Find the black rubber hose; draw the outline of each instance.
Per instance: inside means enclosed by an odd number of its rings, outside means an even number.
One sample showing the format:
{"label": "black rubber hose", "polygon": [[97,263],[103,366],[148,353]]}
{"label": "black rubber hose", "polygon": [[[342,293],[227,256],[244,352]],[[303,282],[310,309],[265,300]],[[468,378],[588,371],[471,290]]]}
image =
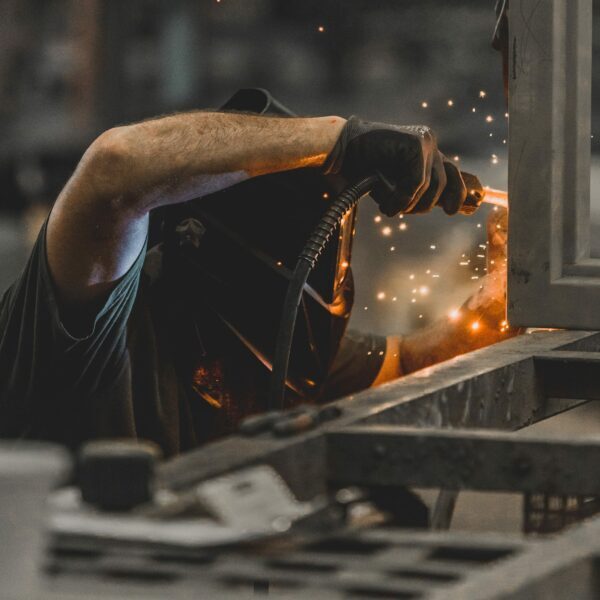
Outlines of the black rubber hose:
{"label": "black rubber hose", "polygon": [[284,300],[282,315],[278,332],[274,358],[270,393],[268,399],[267,410],[285,409],[285,388],[296,321],[304,287],[312,270],[329,241],[344,217],[373,186],[379,180],[378,176],[374,175],[346,188],[330,206],[309,238],[300,254]]}

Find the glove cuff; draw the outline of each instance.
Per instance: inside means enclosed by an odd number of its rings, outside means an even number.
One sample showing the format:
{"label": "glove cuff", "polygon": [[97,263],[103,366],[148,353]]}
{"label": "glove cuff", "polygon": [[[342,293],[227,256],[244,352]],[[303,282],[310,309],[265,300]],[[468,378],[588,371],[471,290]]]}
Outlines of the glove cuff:
{"label": "glove cuff", "polygon": [[355,116],[350,116],[347,120],[332,150],[323,163],[322,170],[325,175],[338,174],[341,172],[343,164],[346,148],[351,136],[350,133],[353,129],[354,123],[359,119]]}

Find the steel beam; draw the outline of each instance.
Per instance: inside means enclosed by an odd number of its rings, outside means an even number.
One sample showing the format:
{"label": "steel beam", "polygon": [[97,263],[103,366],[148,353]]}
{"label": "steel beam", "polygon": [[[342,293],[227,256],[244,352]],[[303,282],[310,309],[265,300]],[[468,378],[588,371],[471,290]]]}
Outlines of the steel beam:
{"label": "steel beam", "polygon": [[300,499],[308,499],[327,490],[327,478],[325,433],[363,424],[391,424],[409,426],[449,428],[484,428],[516,430],[581,404],[583,400],[548,399],[545,392],[546,385],[533,357],[552,351],[571,351],[589,353],[600,351],[600,334],[596,332],[552,331],[522,336],[461,356],[380,387],[341,399],[335,403],[342,411],[341,417],[311,430],[288,438],[278,438],[266,433],[252,438],[235,435],[170,460],[161,468],[160,477],[163,483],[177,489],[184,488],[204,479],[257,463],[269,464],[277,470]]}
{"label": "steel beam", "polygon": [[600,436],[581,439],[570,439],[563,437],[541,438],[496,431],[420,429],[388,426],[363,426],[327,433],[328,479],[336,485],[386,485],[491,491],[531,492],[570,495],[600,495]]}

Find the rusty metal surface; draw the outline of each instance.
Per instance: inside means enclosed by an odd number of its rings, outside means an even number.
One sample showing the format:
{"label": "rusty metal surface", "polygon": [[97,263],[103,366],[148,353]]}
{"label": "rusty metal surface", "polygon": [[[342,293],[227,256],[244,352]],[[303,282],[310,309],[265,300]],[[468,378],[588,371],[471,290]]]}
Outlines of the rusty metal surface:
{"label": "rusty metal surface", "polygon": [[529,492],[587,495],[600,494],[600,436],[572,439],[557,436],[542,438],[497,431],[420,429],[391,426],[361,426],[327,434],[328,478],[335,485],[402,485],[420,488],[437,488]]}

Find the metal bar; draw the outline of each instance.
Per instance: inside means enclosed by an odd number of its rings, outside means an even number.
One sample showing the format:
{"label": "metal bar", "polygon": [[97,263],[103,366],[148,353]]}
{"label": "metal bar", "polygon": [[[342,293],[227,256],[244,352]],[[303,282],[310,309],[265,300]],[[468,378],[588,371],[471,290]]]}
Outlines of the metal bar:
{"label": "metal bar", "polygon": [[276,469],[300,499],[307,499],[327,490],[324,433],[359,424],[392,424],[431,427],[472,427],[516,430],[580,404],[580,400],[546,400],[532,357],[551,350],[600,351],[600,334],[595,332],[552,331],[522,336],[453,359],[403,378],[379,388],[371,389],[335,402],[342,411],[342,416],[315,429],[289,438],[277,438],[267,433],[253,439],[235,435],[182,455],[165,463],[159,473],[163,483],[177,489],[184,488],[204,479],[252,464],[265,463]]}
{"label": "metal bar", "polygon": [[557,494],[591,495],[600,494],[600,436],[580,439],[534,437],[496,431],[472,430],[444,430],[378,426],[368,426],[327,433],[328,479],[336,485],[388,485],[493,491],[533,492]]}

